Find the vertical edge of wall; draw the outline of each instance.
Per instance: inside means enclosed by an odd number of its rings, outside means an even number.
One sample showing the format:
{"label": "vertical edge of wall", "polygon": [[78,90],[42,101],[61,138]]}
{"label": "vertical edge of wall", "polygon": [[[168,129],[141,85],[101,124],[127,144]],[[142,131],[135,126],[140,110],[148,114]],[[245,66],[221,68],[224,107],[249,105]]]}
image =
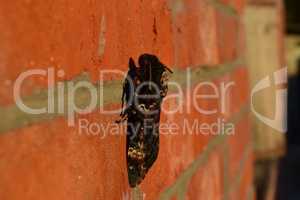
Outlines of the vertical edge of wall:
{"label": "vertical edge of wall", "polygon": [[[246,7],[244,22],[246,27],[246,45],[247,47],[246,58],[249,69],[251,80],[251,89],[261,80],[269,76],[271,81],[274,81],[273,74],[276,71],[284,67],[282,62],[283,52],[283,38],[279,38],[283,33],[283,27],[282,22],[283,20],[278,18],[279,13],[282,13],[282,6],[281,8],[273,1],[267,1],[264,3],[257,3],[253,2]],[[253,114],[252,119],[253,123],[252,125],[255,141],[255,151],[257,159],[272,158],[278,158],[284,153],[285,139],[284,134],[268,126],[258,119]],[[275,96],[276,88],[271,87],[253,96],[253,107],[256,111],[265,116],[272,119],[276,111],[276,100]]]}

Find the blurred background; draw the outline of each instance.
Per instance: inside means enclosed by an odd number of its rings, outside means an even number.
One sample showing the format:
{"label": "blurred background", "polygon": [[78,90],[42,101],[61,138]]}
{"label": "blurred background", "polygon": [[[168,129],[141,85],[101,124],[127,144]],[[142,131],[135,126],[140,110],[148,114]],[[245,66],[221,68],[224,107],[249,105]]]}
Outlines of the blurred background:
{"label": "blurred background", "polygon": [[[300,58],[299,45],[299,39],[300,17],[298,10],[300,5],[299,1],[289,0],[284,0],[282,6],[281,12],[274,13],[276,5],[270,1],[256,1],[249,7],[247,19],[248,23],[248,47],[249,57],[248,61],[251,67],[251,81],[255,84],[262,78],[262,74],[275,72],[277,67],[287,67],[288,75],[288,89],[287,101],[283,104],[287,111],[287,134],[283,134],[261,123],[256,117],[252,118],[255,144],[255,153],[256,157],[255,164],[255,179],[257,199],[299,199],[299,180],[300,175],[297,171],[299,168],[299,82],[299,64]],[[276,92],[280,87],[276,86],[271,90],[265,91],[267,96],[256,97],[255,103],[262,112],[274,117],[276,104],[274,96]],[[282,24],[282,35],[272,35],[276,31],[272,28],[274,23],[278,23]],[[278,52],[275,51],[279,51],[281,61],[277,64],[275,59]],[[282,43],[275,42],[282,39]],[[278,5],[280,1],[274,1]],[[259,42],[255,44],[254,40]],[[282,89],[287,86],[281,86]]]}

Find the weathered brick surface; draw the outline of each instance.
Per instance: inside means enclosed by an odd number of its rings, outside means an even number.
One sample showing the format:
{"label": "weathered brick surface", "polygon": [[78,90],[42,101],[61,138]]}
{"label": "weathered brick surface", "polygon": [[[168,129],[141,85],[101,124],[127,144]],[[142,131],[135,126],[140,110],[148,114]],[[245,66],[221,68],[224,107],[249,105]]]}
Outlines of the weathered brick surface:
{"label": "weathered brick surface", "polygon": [[217,25],[218,45],[219,59],[221,63],[228,62],[239,56],[240,52],[238,51],[239,45],[239,23],[239,19],[236,18],[231,16],[227,16],[226,14],[220,12],[216,14],[217,16]]}
{"label": "weathered brick surface", "polygon": [[229,151],[228,152],[229,156],[228,160],[229,166],[228,171],[229,169],[229,173],[228,175],[230,182],[234,183],[238,176],[241,176],[241,178],[244,176],[248,176],[244,173],[239,173],[240,170],[241,172],[247,163],[251,155],[251,153],[249,153],[249,148],[251,149],[252,144],[251,140],[250,131],[249,117],[246,117],[238,123],[236,127],[236,134],[228,138]]}
{"label": "weathered brick surface", "polygon": [[[76,129],[68,128],[64,120],[58,118],[57,120],[37,125],[24,129],[9,133],[1,137],[1,171],[2,169],[0,183],[1,187],[0,196],[1,199],[82,199],[86,198],[101,199],[120,199],[127,186],[125,167],[124,148],[125,142],[123,137],[109,137],[102,141],[97,137],[80,135]],[[99,184],[104,180],[106,184]]]}
{"label": "weathered brick surface", "polygon": [[[211,1],[187,0],[153,1],[149,0],[119,1],[115,0],[105,1],[87,1],[73,0],[40,2],[28,0],[22,1],[0,1],[0,111],[10,114],[12,125],[6,127],[0,136],[0,199],[126,199],[136,196],[128,186],[125,153],[125,136],[122,131],[117,135],[106,135],[103,139],[103,133],[108,133],[112,129],[102,130],[100,135],[81,133],[77,122],[75,127],[68,127],[66,119],[62,116],[49,117],[39,121],[17,116],[13,99],[13,83],[20,73],[30,69],[53,67],[65,70],[65,77],[56,80],[69,81],[86,72],[90,74],[92,83],[98,82],[98,70],[111,69],[127,70],[127,62],[129,57],[136,59],[143,52],[155,53],[165,64],[176,70],[174,76],[180,76],[185,68],[201,69],[204,76],[196,76],[191,87],[184,90],[185,93],[194,91],[197,83],[209,80],[218,86],[223,82],[234,82],[226,97],[226,109],[224,113],[220,112],[220,100],[197,100],[201,108],[209,109],[218,108],[218,113],[211,115],[200,114],[193,108],[189,114],[185,109],[182,113],[170,114],[162,113],[161,122],[175,123],[180,127],[176,134],[161,134],[159,157],[140,186],[146,200],[167,199],[180,199],[180,195],[184,195],[187,199],[220,199],[226,196],[238,199],[243,199],[252,186],[252,151],[248,144],[251,140],[248,113],[249,94],[248,73],[242,58],[244,51],[244,31],[240,20],[244,4],[243,0],[219,1],[217,5]],[[202,123],[212,123],[221,117],[236,124],[236,133],[231,136],[204,134],[184,134],[184,120],[191,122],[198,120]],[[44,77],[27,80],[22,89],[22,94],[26,97],[35,97],[34,94],[47,91],[47,81]],[[96,110],[92,114],[77,116],[77,120],[86,118],[92,123],[112,124],[118,115],[105,115]],[[120,106],[113,95],[110,100],[106,101],[105,108],[116,108]],[[234,187],[230,182],[237,172],[241,177]],[[163,105],[170,108],[177,103],[173,100],[167,100]],[[200,88],[199,93],[212,93],[211,88]],[[110,76],[105,80],[120,80],[118,76]],[[185,100],[184,105],[189,107],[189,101]],[[112,92],[119,91],[112,85]],[[237,59],[241,62],[231,66]]]}
{"label": "weathered brick surface", "polygon": [[223,187],[224,183],[224,179],[222,175],[223,171],[222,156],[223,158],[222,152],[220,147],[219,151],[212,153],[208,161],[203,167],[203,168],[196,173],[192,179],[190,183],[186,199],[192,200],[193,199],[222,199],[224,190]]}
{"label": "weathered brick surface", "polygon": [[173,30],[174,53],[175,65],[180,67],[195,66],[203,64],[217,64],[218,62],[217,42],[216,27],[216,11],[208,2],[204,1],[199,1],[195,0],[189,1],[175,1],[171,4],[173,16],[172,24]]}
{"label": "weathered brick surface", "polygon": [[[92,198],[104,199],[109,198],[118,199],[125,195],[129,195],[124,155],[125,135],[108,135],[104,137],[104,131],[97,135],[88,134],[84,131],[81,133],[78,127],[68,128],[64,119],[60,118],[55,120],[34,125],[10,132],[2,136],[0,140],[2,159],[10,162],[2,162],[1,170],[3,177],[0,181],[4,192],[0,194],[3,199],[9,198],[16,199],[22,197],[26,199],[35,198],[48,198],[54,197],[61,199],[68,197],[74,199],[81,199],[87,193]],[[191,114],[162,115],[162,122],[176,123],[181,127],[175,134],[161,135],[160,153],[157,161],[141,185],[142,191],[146,194],[148,199],[157,199],[162,191],[173,184],[177,179],[197,158],[209,143],[212,138],[216,136],[201,134],[182,135],[183,119],[200,119],[202,123],[214,122],[219,115],[201,116],[193,109]],[[221,175],[224,171],[220,160],[223,156],[222,148],[215,156],[210,154],[207,163],[197,169],[197,173],[206,174],[204,179],[195,174],[188,188],[188,196],[192,199],[193,195],[201,197],[207,197],[217,195],[215,199],[222,194],[222,190],[217,188],[218,194],[214,192],[212,187],[223,187],[223,179]],[[242,154],[244,145],[240,141],[249,142],[249,133],[244,131],[249,129],[243,124],[238,126],[234,136],[230,138],[231,144],[230,155],[233,154],[227,162],[236,169],[241,157],[234,158],[237,153]],[[113,123],[117,116],[109,116],[95,113],[87,116],[78,116],[78,118],[90,119],[90,123],[97,122],[104,124]],[[216,106],[216,102],[208,102],[207,107]],[[23,180],[20,184],[15,185],[15,179]],[[105,180],[105,187],[96,182]],[[200,181],[203,188],[196,190]],[[67,185],[63,190],[60,185]],[[166,100],[167,105],[173,103]],[[207,183],[208,178],[213,185]],[[215,178],[211,179],[210,172]],[[111,130],[105,130],[107,134]],[[72,189],[77,191],[72,193]]]}
{"label": "weathered brick surface", "polygon": [[[66,79],[70,79],[84,71],[90,72],[93,80],[98,80],[99,69],[127,69],[127,63],[130,56],[137,58],[143,52],[148,52],[157,54],[168,65],[172,64],[174,47],[173,49],[172,32],[171,13],[166,2],[158,1],[138,1],[132,2],[112,0],[114,1],[90,1],[88,2],[67,0],[62,2],[36,2],[30,1],[8,2],[1,2],[1,13],[0,17],[1,41],[0,48],[4,58],[0,60],[1,72],[1,81],[0,90],[2,95],[1,104],[12,103],[12,97],[11,87],[7,87],[4,83],[12,83],[20,73],[28,69],[53,67],[64,70],[66,75]],[[40,78],[25,86],[24,90],[30,92],[34,89],[32,85],[39,85],[46,86],[46,78]]]}
{"label": "weathered brick surface", "polygon": [[240,14],[242,14],[247,1],[241,0],[218,0],[223,3],[224,3],[224,4],[232,7]]}

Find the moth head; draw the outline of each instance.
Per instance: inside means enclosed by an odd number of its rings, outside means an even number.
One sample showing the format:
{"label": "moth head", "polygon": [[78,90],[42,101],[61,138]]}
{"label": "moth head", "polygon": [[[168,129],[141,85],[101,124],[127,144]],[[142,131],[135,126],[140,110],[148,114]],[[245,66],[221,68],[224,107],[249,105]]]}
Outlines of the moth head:
{"label": "moth head", "polygon": [[155,55],[147,54],[143,54],[139,57],[138,62],[141,68],[149,68],[150,66],[150,65],[152,66],[156,66],[154,65],[159,63],[158,59]]}

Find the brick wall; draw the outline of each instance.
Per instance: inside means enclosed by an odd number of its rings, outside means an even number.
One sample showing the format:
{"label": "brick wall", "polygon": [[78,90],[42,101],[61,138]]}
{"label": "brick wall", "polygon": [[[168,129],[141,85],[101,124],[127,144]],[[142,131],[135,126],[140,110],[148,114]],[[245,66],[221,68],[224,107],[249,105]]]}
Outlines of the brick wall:
{"label": "brick wall", "polygon": [[[245,0],[189,0],[152,1],[148,0],[116,1],[92,0],[36,1],[32,0],[10,1],[1,0],[0,12],[0,111],[2,118],[0,122],[0,200],[27,199],[141,199],[161,199],[254,199],[252,183],[252,163],[253,159],[249,118],[249,92],[247,67],[244,60],[245,34],[242,20]],[[110,135],[101,139],[99,135],[81,133],[78,126],[69,127],[65,115],[56,113],[36,115],[24,113],[16,105],[13,98],[13,89],[15,81],[22,72],[31,69],[46,69],[51,66],[57,70],[64,70],[65,76],[56,78],[56,82],[70,83],[82,79],[88,80],[96,86],[99,85],[99,70],[112,69],[127,70],[128,57],[136,58],[145,51],[156,55],[175,72],[172,79],[185,86],[184,75],[189,66],[192,71],[192,84],[183,91],[188,97],[200,81],[210,81],[215,84],[233,81],[235,84],[226,97],[226,112],[212,115],[202,115],[192,109],[191,113],[169,114],[162,114],[161,122],[178,123],[182,134],[184,118],[192,121],[198,118],[202,122],[212,123],[221,117],[235,125],[235,130],[233,135],[218,134],[214,135],[192,134],[161,135],[159,157],[138,189],[130,189],[128,185],[125,152],[125,135]],[[120,76],[109,76],[104,81],[104,95],[99,108],[88,114],[76,116],[76,125],[82,117],[92,122],[109,123],[117,119],[117,115],[105,115],[100,112],[100,107],[108,109],[120,107],[120,98],[122,86]],[[47,92],[49,88],[46,75],[27,79],[22,86],[22,96],[26,104],[35,107],[47,106]],[[83,106],[89,101],[86,91],[79,90],[75,103]],[[219,101],[198,101],[203,108],[219,108]],[[174,101],[166,101],[165,106],[170,107],[174,106]],[[209,94],[208,88],[201,91]],[[170,93],[177,92],[172,88]]]}

